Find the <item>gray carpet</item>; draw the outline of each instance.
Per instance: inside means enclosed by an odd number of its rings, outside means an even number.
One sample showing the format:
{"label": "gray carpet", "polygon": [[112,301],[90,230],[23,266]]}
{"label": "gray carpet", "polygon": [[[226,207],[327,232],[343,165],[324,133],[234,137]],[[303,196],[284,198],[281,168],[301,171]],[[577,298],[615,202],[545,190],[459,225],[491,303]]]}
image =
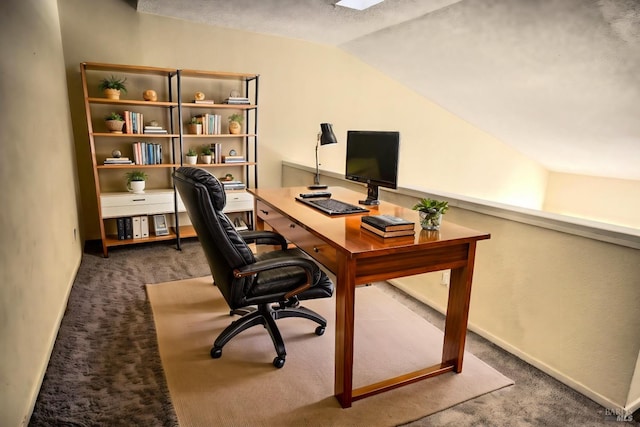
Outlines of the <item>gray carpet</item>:
{"label": "gray carpet", "polygon": [[[159,357],[151,310],[144,288],[145,283],[157,283],[210,274],[198,241],[183,242],[182,252],[167,244],[140,245],[111,250],[109,259],[102,258],[97,249],[89,249],[84,255],[29,426],[177,426],[177,420],[170,400]],[[466,348],[479,358],[515,381],[515,385],[477,398],[409,424],[413,427],[424,426],[555,426],[579,425],[584,426],[620,425],[607,416],[604,408],[474,334],[469,333]],[[444,323],[441,315],[387,284],[375,284],[441,329]],[[628,422],[621,425],[640,425],[636,422]]]}

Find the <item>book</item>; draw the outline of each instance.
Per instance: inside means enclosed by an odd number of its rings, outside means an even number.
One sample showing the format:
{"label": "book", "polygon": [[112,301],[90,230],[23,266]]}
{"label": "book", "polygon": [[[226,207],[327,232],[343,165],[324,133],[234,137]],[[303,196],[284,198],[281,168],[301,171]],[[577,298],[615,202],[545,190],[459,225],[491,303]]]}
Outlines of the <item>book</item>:
{"label": "book", "polygon": [[409,221],[403,218],[396,217],[391,215],[370,215],[361,217],[361,222],[368,225],[376,228],[381,231],[385,231],[414,230],[414,222]]}
{"label": "book", "polygon": [[131,217],[125,217],[124,219],[124,223],[125,239],[133,239],[133,222]]}
{"label": "book", "polygon": [[204,99],[206,100],[194,100],[193,102],[196,104],[214,104],[214,100],[208,100]]}
{"label": "book", "polygon": [[414,228],[409,229],[392,231],[384,231],[377,228],[365,222],[361,222],[361,228],[373,233],[384,238],[398,237],[405,236],[411,236],[415,234]]}
{"label": "book", "polygon": [[117,236],[118,240],[124,240],[125,238],[125,229],[124,218],[121,217],[116,219],[117,231]]}

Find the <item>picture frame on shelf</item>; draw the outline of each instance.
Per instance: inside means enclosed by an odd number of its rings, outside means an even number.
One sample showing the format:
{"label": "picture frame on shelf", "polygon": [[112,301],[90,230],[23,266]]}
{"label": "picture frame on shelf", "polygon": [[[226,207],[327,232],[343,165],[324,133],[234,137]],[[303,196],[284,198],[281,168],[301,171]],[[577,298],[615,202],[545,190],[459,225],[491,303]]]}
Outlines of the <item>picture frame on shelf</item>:
{"label": "picture frame on shelf", "polygon": [[156,236],[161,236],[170,234],[169,233],[168,227],[167,225],[166,216],[163,214],[155,214],[154,216],[153,214],[154,226],[154,232]]}

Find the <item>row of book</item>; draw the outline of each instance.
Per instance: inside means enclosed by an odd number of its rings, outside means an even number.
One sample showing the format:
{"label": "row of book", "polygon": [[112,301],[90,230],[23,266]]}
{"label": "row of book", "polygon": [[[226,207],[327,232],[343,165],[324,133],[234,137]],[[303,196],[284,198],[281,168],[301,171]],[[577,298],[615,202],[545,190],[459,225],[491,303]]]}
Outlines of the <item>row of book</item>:
{"label": "row of book", "polygon": [[408,220],[390,215],[370,215],[361,217],[361,228],[362,228],[384,238],[393,237],[410,236],[415,234],[415,223]]}
{"label": "row of book", "polygon": [[145,216],[123,217],[116,218],[118,240],[134,239],[145,238],[149,238],[149,223],[148,216],[144,215]]}
{"label": "row of book", "polygon": [[133,157],[134,164],[139,165],[147,165],[162,164],[162,145],[157,143],[139,142],[132,143]]}
{"label": "row of book", "polygon": [[123,132],[127,134],[142,134],[144,126],[143,123],[143,114],[141,113],[124,110],[123,117],[125,124]]}
{"label": "row of book", "polygon": [[210,114],[206,113],[201,115],[195,116],[198,123],[202,124],[202,133],[206,135],[217,135],[222,133],[221,128],[222,116],[217,114]]}

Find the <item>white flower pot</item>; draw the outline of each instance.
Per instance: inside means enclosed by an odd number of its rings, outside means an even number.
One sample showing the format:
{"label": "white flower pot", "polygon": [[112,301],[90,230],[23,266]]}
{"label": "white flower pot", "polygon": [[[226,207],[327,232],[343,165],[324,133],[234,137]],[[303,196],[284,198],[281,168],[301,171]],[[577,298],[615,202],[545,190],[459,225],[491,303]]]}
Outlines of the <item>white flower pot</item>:
{"label": "white flower pot", "polygon": [[195,165],[197,162],[197,155],[195,156],[191,156],[187,155],[186,157],[185,155],[186,161],[186,163],[191,165]]}
{"label": "white flower pot", "polygon": [[144,193],[144,191],[146,183],[145,181],[130,181],[127,185],[128,191],[132,192],[137,194]]}
{"label": "white flower pot", "polygon": [[212,158],[212,156],[210,155],[202,155],[202,162],[205,164],[211,164]]}

